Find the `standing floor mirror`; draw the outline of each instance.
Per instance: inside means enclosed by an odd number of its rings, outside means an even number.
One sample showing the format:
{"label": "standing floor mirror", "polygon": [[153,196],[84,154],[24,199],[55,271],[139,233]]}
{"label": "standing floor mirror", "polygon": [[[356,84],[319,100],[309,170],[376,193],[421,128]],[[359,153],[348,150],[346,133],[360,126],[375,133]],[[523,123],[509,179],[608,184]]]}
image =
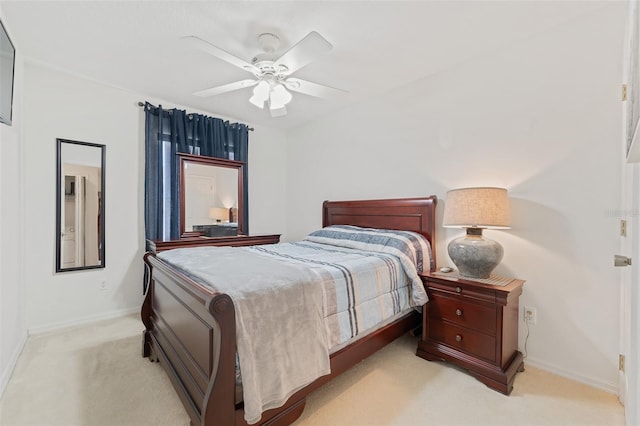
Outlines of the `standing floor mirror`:
{"label": "standing floor mirror", "polygon": [[57,139],[56,210],[56,272],[64,272],[105,267],[105,207],[104,198],[105,190],[105,145],[61,139]]}

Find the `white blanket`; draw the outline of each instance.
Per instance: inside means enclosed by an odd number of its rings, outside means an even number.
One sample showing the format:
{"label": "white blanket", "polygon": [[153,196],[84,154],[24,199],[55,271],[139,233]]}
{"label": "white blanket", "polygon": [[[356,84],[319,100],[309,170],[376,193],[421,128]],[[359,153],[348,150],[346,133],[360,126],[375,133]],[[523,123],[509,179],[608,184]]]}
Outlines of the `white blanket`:
{"label": "white blanket", "polygon": [[[158,257],[180,268],[188,275],[202,283],[210,285],[217,291],[229,294],[233,300],[236,311],[237,349],[243,381],[245,420],[250,424],[258,422],[263,411],[280,406],[295,392],[320,377],[330,373],[329,352],[324,321],[322,286],[316,284],[321,278],[310,268],[261,256],[241,248],[225,247],[199,247],[186,249],[176,249],[160,253]],[[202,262],[203,256],[207,256],[207,262]]]}

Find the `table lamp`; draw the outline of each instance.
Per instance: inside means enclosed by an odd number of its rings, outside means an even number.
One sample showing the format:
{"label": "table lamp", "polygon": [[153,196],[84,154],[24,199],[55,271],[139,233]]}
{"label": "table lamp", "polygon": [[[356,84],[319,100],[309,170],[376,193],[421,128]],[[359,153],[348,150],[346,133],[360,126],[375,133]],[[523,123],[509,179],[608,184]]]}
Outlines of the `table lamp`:
{"label": "table lamp", "polygon": [[223,207],[213,207],[209,209],[209,218],[213,219],[214,220],[218,223],[224,222],[228,222],[229,220],[229,210]]}
{"label": "table lamp", "polygon": [[503,247],[497,242],[483,237],[482,233],[483,229],[510,229],[510,211],[507,190],[502,188],[486,187],[475,187],[451,190],[447,192],[443,218],[443,227],[466,228],[466,236],[452,240],[448,246],[448,253],[451,259],[458,269],[461,276],[472,278],[489,278],[492,270],[499,264],[503,256]]}

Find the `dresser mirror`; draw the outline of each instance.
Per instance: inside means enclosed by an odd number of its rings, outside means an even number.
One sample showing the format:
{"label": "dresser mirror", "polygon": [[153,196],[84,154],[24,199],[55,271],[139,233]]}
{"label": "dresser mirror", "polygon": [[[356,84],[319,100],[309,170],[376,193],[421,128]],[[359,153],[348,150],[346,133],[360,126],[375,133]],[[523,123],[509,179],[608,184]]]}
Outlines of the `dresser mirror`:
{"label": "dresser mirror", "polygon": [[56,209],[56,272],[64,272],[105,267],[105,210],[104,206],[105,170],[105,145],[61,139],[57,139]]}
{"label": "dresser mirror", "polygon": [[244,163],[236,161],[188,154],[178,154],[180,177],[180,230],[182,238],[195,236],[214,237],[225,237],[245,234],[244,199],[244,184],[243,179]]}

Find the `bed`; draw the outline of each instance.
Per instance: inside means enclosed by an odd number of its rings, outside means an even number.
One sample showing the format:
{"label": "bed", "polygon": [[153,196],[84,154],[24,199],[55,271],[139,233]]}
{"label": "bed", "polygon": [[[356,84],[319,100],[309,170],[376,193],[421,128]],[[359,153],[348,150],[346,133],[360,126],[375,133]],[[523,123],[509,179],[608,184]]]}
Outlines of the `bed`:
{"label": "bed", "polygon": [[[149,272],[148,289],[142,307],[142,320],[146,328],[143,335],[143,356],[159,362],[166,372],[183,404],[193,425],[247,425],[244,403],[238,394],[237,369],[238,341],[235,334],[241,327],[237,326],[234,302],[228,293],[215,291],[194,276],[177,267],[153,253],[146,253],[144,259]],[[437,200],[435,196],[431,197],[385,200],[341,201],[325,201],[323,205],[322,227],[346,225],[385,230],[411,231],[423,235],[434,248],[435,208]],[[306,395],[359,362],[403,334],[420,326],[420,315],[416,310],[411,310],[379,328],[332,352],[329,357],[330,374],[323,375],[291,395],[282,406],[263,411],[258,425],[289,425],[300,416],[304,408]],[[431,261],[425,268],[433,270],[436,250],[432,250]]]}

